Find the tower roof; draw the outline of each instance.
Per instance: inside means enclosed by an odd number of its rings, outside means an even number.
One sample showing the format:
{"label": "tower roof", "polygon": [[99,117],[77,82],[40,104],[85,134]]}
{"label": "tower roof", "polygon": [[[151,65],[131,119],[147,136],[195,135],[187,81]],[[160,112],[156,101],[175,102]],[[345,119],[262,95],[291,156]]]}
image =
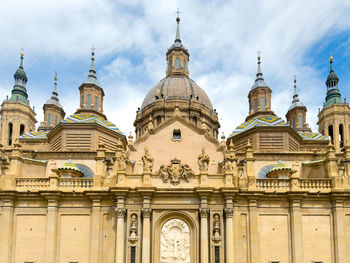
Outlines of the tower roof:
{"label": "tower roof", "polygon": [[22,51],[20,54],[20,65],[18,69],[16,71],[14,75],[15,82],[14,86],[12,90],[12,94],[9,100],[12,101],[18,101],[23,103],[29,105],[28,96],[26,88],[26,84],[28,80],[25,72],[23,66],[23,60],[24,54]]}
{"label": "tower roof", "polygon": [[47,101],[44,105],[51,104],[49,105],[54,105],[62,109],[63,109],[62,105],[60,103],[58,98],[57,87],[57,73],[55,73],[54,84],[54,90],[53,90],[51,98],[48,100]]}
{"label": "tower roof", "polygon": [[327,93],[325,105],[326,107],[331,105],[334,104],[342,104],[341,95],[338,86],[339,79],[336,73],[334,72],[333,67],[333,58],[331,55],[330,60],[330,72],[327,78],[326,83],[327,89]]}
{"label": "tower roof", "polygon": [[91,57],[91,65],[88,76],[87,77],[83,83],[84,84],[92,84],[97,86],[101,88],[101,86],[97,79],[96,72],[94,66],[94,60],[95,62],[94,54],[95,56],[94,50],[96,49],[92,48]]}
{"label": "tower roof", "polygon": [[294,79],[294,93],[292,103],[290,106],[288,110],[289,111],[296,107],[305,107],[303,103],[301,102],[300,102],[297,91],[296,90],[296,76]]}
{"label": "tower roof", "polygon": [[257,63],[258,67],[257,71],[256,78],[255,82],[251,88],[251,90],[253,90],[259,87],[269,87],[265,81],[264,82],[263,74],[261,70],[261,59],[260,52],[258,52],[258,59]]}

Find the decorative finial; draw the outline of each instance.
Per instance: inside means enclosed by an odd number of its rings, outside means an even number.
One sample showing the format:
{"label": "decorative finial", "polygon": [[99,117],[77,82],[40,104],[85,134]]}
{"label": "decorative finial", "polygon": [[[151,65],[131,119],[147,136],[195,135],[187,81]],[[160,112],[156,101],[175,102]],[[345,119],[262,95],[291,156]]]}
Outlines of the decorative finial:
{"label": "decorative finial", "polygon": [[332,66],[333,62],[333,56],[330,56],[329,60],[330,58],[330,72],[333,72],[333,64]]}
{"label": "decorative finial", "polygon": [[54,92],[57,93],[57,73],[55,70],[54,84]]}
{"label": "decorative finial", "polygon": [[91,66],[90,70],[96,71],[94,69],[94,62],[95,58],[94,57],[95,53],[95,49],[93,46],[91,49]]}
{"label": "decorative finial", "polygon": [[177,41],[181,43],[180,34],[179,24],[180,20],[179,14],[181,13],[178,8],[176,12],[177,14],[177,19],[176,17],[177,26],[176,37],[175,42],[177,42]]}
{"label": "decorative finial", "polygon": [[294,75],[294,95],[297,95],[296,88],[296,84],[297,80],[296,79],[296,75]]}
{"label": "decorative finial", "polygon": [[21,49],[20,56],[21,62],[20,63],[20,67],[24,68],[23,67],[23,64],[24,52],[23,53],[24,49],[22,47]]}
{"label": "decorative finial", "polygon": [[258,66],[258,70],[256,75],[257,77],[256,81],[261,80],[263,80],[262,76],[263,76],[261,69],[261,54],[259,49],[257,52],[258,56],[257,57],[258,61],[257,62]]}

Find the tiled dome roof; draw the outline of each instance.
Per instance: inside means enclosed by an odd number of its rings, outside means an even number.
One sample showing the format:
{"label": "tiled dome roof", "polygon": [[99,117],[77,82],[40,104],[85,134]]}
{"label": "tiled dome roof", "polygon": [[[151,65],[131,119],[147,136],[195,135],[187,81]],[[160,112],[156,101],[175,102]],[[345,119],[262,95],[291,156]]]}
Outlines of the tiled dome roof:
{"label": "tiled dome roof", "polygon": [[178,99],[188,100],[191,98],[198,99],[199,103],[205,106],[212,111],[212,105],[207,95],[204,90],[197,85],[194,81],[185,75],[171,75],[163,79],[149,91],[144,100],[142,104],[142,109],[151,104],[155,102],[157,98],[161,98],[162,96],[165,100]]}

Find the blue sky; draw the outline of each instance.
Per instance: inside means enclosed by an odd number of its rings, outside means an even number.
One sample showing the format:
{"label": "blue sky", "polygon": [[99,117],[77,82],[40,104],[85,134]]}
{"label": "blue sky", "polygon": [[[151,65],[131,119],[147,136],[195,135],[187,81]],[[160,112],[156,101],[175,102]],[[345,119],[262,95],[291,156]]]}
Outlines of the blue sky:
{"label": "blue sky", "polygon": [[293,75],[297,75],[297,88],[301,101],[308,107],[307,120],[313,130],[317,130],[317,112],[322,106],[326,93],[325,81],[329,70],[329,56],[334,55],[334,68],[340,79],[339,86],[343,97],[350,99],[350,21],[348,17],[350,10],[350,2],[345,0],[276,1],[272,0],[250,1],[206,1],[200,0],[182,1],[94,0],[56,1],[35,0],[29,1],[9,0],[2,3],[0,14],[0,100],[10,95],[13,84],[13,75],[18,66],[20,49],[24,48],[25,57],[24,66],[29,80],[27,86],[31,105],[36,107],[38,123],[43,120],[42,105],[50,97],[53,87],[54,71],[58,72],[58,90],[60,101],[67,114],[73,114],[79,103],[79,86],[87,75],[90,64],[90,47],[96,47],[96,67],[98,78],[105,91],[104,110],[109,120],[113,122],[126,134],[134,130],[132,123],[145,95],[165,74],[166,67],[165,54],[167,49],[174,41],[176,27],[175,12],[178,7],[181,12],[181,41],[190,51],[189,76],[205,90],[218,112],[223,132],[227,135],[244,120],[248,112],[247,96],[255,78],[257,49],[261,51],[263,76],[273,91],[272,107],[277,115],[284,117],[292,99],[293,85]]}

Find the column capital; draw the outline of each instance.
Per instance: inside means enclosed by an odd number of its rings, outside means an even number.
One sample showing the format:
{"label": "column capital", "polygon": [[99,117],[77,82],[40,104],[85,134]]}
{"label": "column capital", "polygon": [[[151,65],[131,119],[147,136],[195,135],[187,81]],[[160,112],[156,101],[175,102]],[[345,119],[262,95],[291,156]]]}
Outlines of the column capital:
{"label": "column capital", "polygon": [[232,208],[225,208],[224,210],[224,214],[226,218],[232,218],[234,213],[234,209]]}
{"label": "column capital", "polygon": [[210,210],[209,208],[201,208],[200,210],[199,208],[200,217],[203,218],[207,218],[209,214]]}
{"label": "column capital", "polygon": [[141,212],[144,218],[150,218],[152,214],[152,209],[150,208],[143,208],[142,207]]}
{"label": "column capital", "polygon": [[126,209],[122,208],[116,208],[115,210],[118,218],[124,218],[126,214],[127,210],[126,212]]}

